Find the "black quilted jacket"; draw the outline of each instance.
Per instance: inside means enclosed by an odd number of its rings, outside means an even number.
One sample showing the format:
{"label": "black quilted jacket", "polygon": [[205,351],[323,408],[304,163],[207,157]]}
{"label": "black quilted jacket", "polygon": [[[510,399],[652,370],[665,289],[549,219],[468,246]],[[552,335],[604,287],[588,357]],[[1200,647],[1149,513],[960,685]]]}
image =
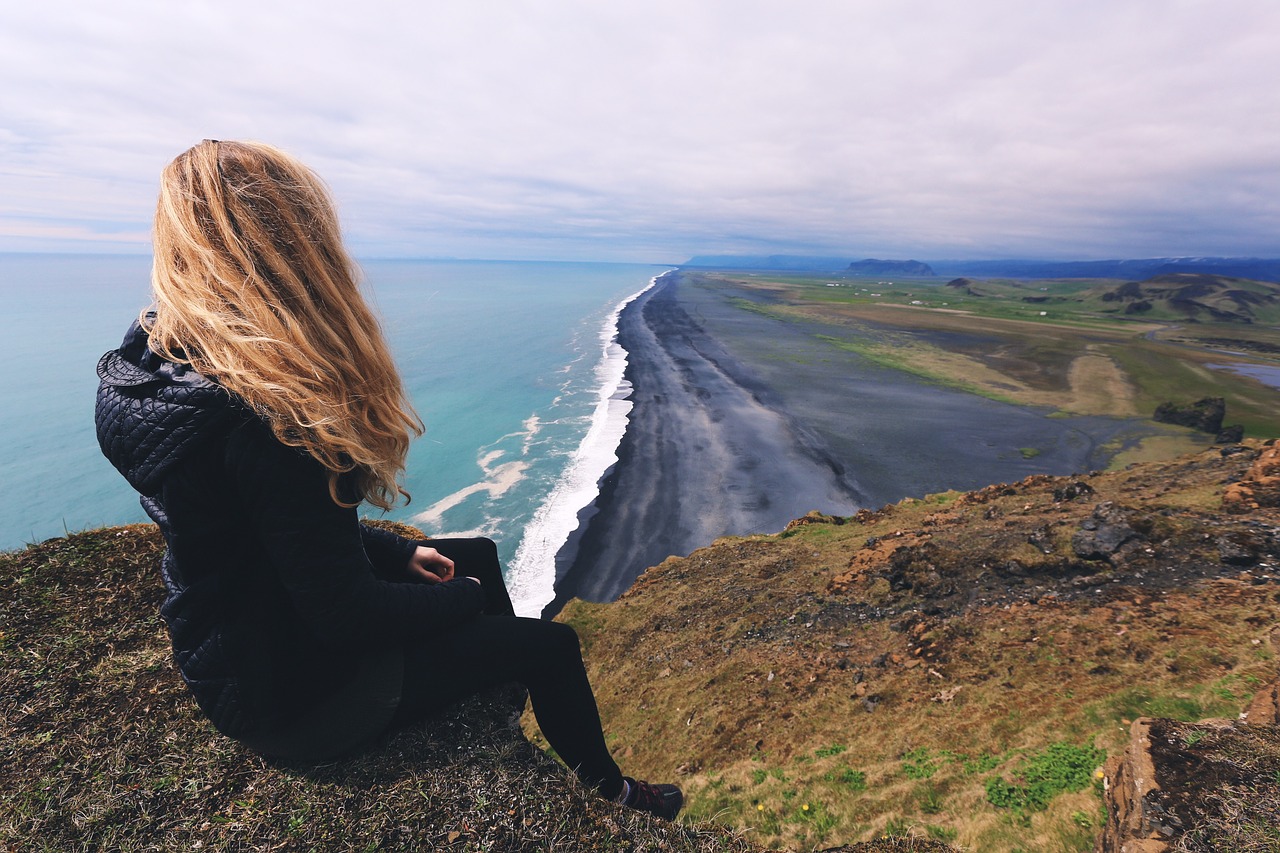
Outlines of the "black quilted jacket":
{"label": "black quilted jacket", "polygon": [[103,453],[141,495],[144,509],[158,523],[169,546],[161,567],[168,594],[161,611],[169,630],[178,667],[202,709],[220,731],[239,738],[285,726],[310,704],[338,687],[351,675],[361,654],[378,647],[419,641],[477,615],[485,604],[481,586],[462,579],[436,585],[409,582],[406,568],[414,543],[359,524],[355,509],[341,508],[330,499],[324,470],[312,457],[279,443],[265,425],[225,390],[184,365],[164,361],[148,349],[145,332],[135,323],[120,349],[106,353],[98,364],[97,433]]}

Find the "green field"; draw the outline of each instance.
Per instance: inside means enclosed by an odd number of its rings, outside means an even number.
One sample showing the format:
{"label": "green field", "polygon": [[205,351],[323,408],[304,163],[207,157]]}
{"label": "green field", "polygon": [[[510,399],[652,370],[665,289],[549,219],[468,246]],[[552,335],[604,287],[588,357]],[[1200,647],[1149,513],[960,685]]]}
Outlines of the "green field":
{"label": "green field", "polygon": [[[1105,279],[1061,279],[1043,280],[906,278],[889,281],[843,276],[749,274],[723,272],[692,275],[700,285],[738,290],[739,304],[776,317],[820,324],[824,341],[878,363],[985,396],[1026,405],[1048,406],[1069,414],[1149,418],[1161,402],[1189,403],[1206,396],[1226,399],[1226,424],[1242,424],[1248,437],[1280,437],[1280,389],[1226,368],[1260,366],[1280,369],[1280,285],[1213,276],[1166,276],[1139,283]],[[1177,453],[1206,440],[1206,436],[1176,427],[1151,442],[1145,453]],[[1122,464],[1144,453],[1121,457]]]}

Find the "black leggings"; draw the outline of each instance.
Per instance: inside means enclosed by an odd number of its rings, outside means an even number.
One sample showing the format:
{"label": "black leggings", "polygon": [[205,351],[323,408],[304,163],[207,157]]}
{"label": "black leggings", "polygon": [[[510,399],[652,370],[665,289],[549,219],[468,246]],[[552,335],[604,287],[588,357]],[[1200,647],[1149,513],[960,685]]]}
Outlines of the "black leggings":
{"label": "black leggings", "polygon": [[622,775],[606,747],[595,699],[584,668],[578,636],[570,626],[546,620],[516,616],[503,580],[495,544],[487,539],[440,539],[422,543],[455,561],[455,575],[480,579],[487,600],[484,614],[432,639],[429,644],[405,648],[401,699],[391,726],[402,726],[487,688],[514,681],[526,686],[538,724],[551,746],[582,781],[610,798],[622,790]]}

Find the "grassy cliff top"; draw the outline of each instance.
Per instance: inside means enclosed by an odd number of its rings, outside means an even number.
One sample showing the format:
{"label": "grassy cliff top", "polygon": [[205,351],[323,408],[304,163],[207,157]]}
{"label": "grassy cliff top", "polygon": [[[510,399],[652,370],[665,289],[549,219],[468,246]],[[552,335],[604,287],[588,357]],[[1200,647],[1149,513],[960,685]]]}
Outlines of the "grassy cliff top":
{"label": "grassy cliff top", "polygon": [[730,538],[652,569],[619,601],[605,605],[574,602],[560,616],[580,630],[603,715],[616,730],[615,750],[642,774],[683,779],[691,815],[738,826],[765,843],[799,849],[891,836],[941,840],[983,852],[1090,850],[1103,824],[1100,769],[1106,756],[1124,752],[1131,723],[1141,715],[1187,721],[1239,715],[1256,690],[1276,679],[1280,632],[1280,508],[1224,507],[1224,489],[1254,472],[1266,448],[1254,442],[1109,472],[1072,477],[1036,476],[966,494],[950,493],[894,504],[847,519],[813,515],[779,535]]}
{"label": "grassy cliff top", "polygon": [[158,610],[160,541],[154,528],[142,525],[87,532],[0,555],[0,845],[19,850],[612,850],[751,851],[771,847],[876,850],[1088,850],[1103,825],[1097,768],[1125,750],[1130,723],[1141,715],[1187,721],[1239,715],[1259,686],[1274,680],[1280,639],[1280,508],[1224,504],[1224,494],[1276,449],[1249,442],[1163,462],[1071,478],[1038,476],[973,492],[908,500],[846,519],[811,515],[778,535],[732,538],[654,568],[614,605],[572,604],[562,615],[580,631],[612,747],[629,773],[681,780],[690,803],[679,823],[664,823],[598,800],[518,729],[511,691],[475,698],[352,759],[319,766],[272,765],[216,734],[198,714],[173,667]]}
{"label": "grassy cliff top", "polygon": [[[83,532],[0,555],[0,849],[28,851],[238,850],[695,851],[746,853],[762,849],[738,831],[711,823],[661,821],[603,801],[581,787],[561,765],[526,740],[517,723],[524,692],[507,689],[473,698],[422,724],[393,735],[362,756],[317,766],[271,764],[220,735],[201,717],[175,670],[158,608],[163,592],[157,570],[163,543],[151,524]],[[890,839],[862,850],[932,850],[935,846]]]}

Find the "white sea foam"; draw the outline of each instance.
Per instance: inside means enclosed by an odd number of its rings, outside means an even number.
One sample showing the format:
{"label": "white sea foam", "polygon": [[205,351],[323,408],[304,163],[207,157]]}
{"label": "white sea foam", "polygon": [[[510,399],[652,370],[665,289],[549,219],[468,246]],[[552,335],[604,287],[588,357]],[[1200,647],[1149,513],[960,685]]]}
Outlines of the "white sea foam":
{"label": "white sea foam", "polygon": [[[424,510],[412,516],[412,523],[420,525],[429,530],[440,528],[443,516],[446,512],[476,494],[487,493],[489,500],[503,495],[521,480],[529,466],[527,462],[519,460],[496,464],[503,455],[503,451],[491,451],[482,455],[477,461],[485,476],[482,480],[457,491],[443,498]],[[485,530],[453,531],[447,534],[436,533],[435,536],[487,535],[493,532]]]}
{"label": "white sea foam", "polygon": [[657,283],[655,276],[646,287],[620,302],[606,320],[601,331],[602,354],[595,369],[598,397],[589,429],[558,480],[525,529],[507,574],[507,582],[516,611],[520,615],[537,616],[553,598],[556,575],[555,556],[578,526],[578,512],[596,499],[602,477],[617,460],[617,450],[628,424],[631,387],[624,377],[628,355],[618,342],[618,322],[623,309]]}
{"label": "white sea foam", "polygon": [[542,424],[538,415],[533,414],[523,422],[522,448],[521,452],[523,456],[528,456],[533,441],[540,430]]}

